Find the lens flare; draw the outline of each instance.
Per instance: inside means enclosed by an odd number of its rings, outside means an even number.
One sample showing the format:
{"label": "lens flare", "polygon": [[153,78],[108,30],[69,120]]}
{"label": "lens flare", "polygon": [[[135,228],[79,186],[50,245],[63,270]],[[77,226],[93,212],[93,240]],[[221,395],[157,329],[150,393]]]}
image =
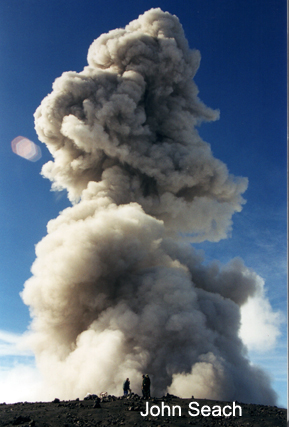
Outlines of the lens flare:
{"label": "lens flare", "polygon": [[29,139],[22,136],[17,136],[19,137],[14,138],[11,143],[12,151],[16,154],[30,161],[35,162],[41,158],[41,151],[40,147],[30,140]]}

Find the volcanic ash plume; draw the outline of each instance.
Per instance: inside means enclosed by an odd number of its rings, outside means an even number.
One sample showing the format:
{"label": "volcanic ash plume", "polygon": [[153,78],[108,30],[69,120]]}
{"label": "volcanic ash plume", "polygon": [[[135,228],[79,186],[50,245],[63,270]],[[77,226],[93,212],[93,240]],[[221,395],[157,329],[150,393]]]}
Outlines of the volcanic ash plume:
{"label": "volcanic ash plume", "polygon": [[35,114],[35,125],[40,140],[46,144],[54,159],[43,166],[43,175],[51,180],[55,190],[66,189],[73,204],[48,224],[48,234],[36,247],[37,258],[32,267],[33,276],[27,281],[22,295],[25,304],[29,305],[33,319],[31,336],[38,364],[47,378],[48,391],[62,398],[82,397],[88,392],[98,393],[102,391],[120,395],[124,378],[129,377],[133,391],[140,393],[141,373],[149,373],[152,379],[154,395],[163,395],[167,390],[180,395],[271,404],[275,403],[275,395],[265,373],[251,365],[246,355],[246,349],[239,337],[240,321],[240,307],[260,289],[260,278],[237,258],[222,268],[216,263],[205,267],[201,256],[186,242],[217,241],[225,237],[231,228],[231,216],[242,209],[242,194],[246,189],[248,180],[230,175],[225,165],[213,157],[210,146],[200,138],[196,128],[201,122],[218,119],[218,113],[206,107],[198,98],[198,90],[193,80],[200,61],[199,52],[190,50],[177,17],[153,8],[125,27],[100,36],[89,48],[88,64],[81,73],[66,72],[54,82],[53,91],[42,102]]}

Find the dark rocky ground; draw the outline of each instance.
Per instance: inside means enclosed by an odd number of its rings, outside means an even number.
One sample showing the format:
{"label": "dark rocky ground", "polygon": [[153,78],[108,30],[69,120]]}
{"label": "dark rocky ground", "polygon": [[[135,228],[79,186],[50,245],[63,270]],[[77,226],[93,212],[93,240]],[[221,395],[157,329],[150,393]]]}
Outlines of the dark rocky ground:
{"label": "dark rocky ground", "polygon": [[139,426],[149,427],[168,426],[194,426],[209,427],[213,426],[226,427],[236,426],[241,427],[280,427],[286,426],[287,411],[277,407],[237,403],[242,409],[242,416],[222,416],[201,416],[189,416],[188,411],[190,402],[198,402],[201,408],[204,404],[212,407],[217,405],[222,408],[226,405],[232,406],[232,402],[225,402],[197,399],[183,399],[169,395],[159,398],[151,398],[148,404],[161,406],[161,401],[170,406],[177,405],[181,406],[182,412],[181,416],[153,416],[141,417],[140,411],[145,412],[146,402],[136,394],[125,398],[110,396],[100,399],[95,395],[90,395],[83,400],[63,401],[56,399],[52,402],[47,402],[4,404],[0,404],[0,426],[39,427],[65,427],[124,426],[132,427]]}

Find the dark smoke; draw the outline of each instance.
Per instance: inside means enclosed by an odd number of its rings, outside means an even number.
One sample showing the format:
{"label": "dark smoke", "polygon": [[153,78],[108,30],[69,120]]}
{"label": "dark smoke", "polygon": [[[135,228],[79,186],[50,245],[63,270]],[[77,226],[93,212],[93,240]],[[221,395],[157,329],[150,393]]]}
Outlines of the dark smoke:
{"label": "dark smoke", "polygon": [[259,277],[236,258],[223,268],[215,264],[204,268],[202,257],[186,242],[217,241],[226,237],[231,228],[231,216],[242,209],[242,193],[247,189],[247,180],[230,175],[225,164],[213,157],[210,146],[200,138],[196,128],[202,121],[215,120],[219,115],[201,103],[193,78],[199,66],[200,53],[190,49],[177,17],[153,8],[122,29],[114,30],[100,36],[89,48],[88,65],[81,73],[66,72],[54,82],[52,92],[42,102],[35,114],[35,125],[40,140],[46,144],[55,159],[43,166],[43,175],[51,180],[54,190],[66,189],[73,204],[48,224],[48,234],[36,247],[37,258],[32,267],[33,276],[25,284],[23,299],[30,308],[33,319],[31,336],[38,364],[47,378],[47,391],[66,399],[84,395],[88,392],[121,393],[123,378],[130,377],[133,391],[140,392],[141,374],[148,372],[152,377],[154,395],[161,395],[168,390],[179,395],[270,404],[275,404],[276,396],[265,373],[250,363],[245,346],[239,337],[240,323],[240,307],[260,289]]}

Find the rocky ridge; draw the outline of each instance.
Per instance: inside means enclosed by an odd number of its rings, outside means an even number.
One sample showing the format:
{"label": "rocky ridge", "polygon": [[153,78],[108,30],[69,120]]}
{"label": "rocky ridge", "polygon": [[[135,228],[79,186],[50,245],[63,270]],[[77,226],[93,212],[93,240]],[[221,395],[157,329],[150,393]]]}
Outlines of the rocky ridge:
{"label": "rocky ridge", "polygon": [[[222,411],[225,406],[232,406],[232,402],[225,402],[202,399],[182,399],[168,394],[160,398],[151,398],[148,403],[141,397],[133,393],[126,397],[118,397],[110,395],[102,397],[92,394],[87,396],[82,400],[61,401],[57,398],[50,402],[21,402],[12,404],[0,403],[0,426],[39,427],[98,427],[112,426],[133,427],[142,426],[149,427],[172,426],[193,426],[210,427],[214,426],[225,427],[237,426],[242,427],[282,427],[286,425],[286,409],[276,407],[236,402],[242,409],[242,417],[236,412],[235,416],[223,416],[203,415],[191,416],[188,411],[190,402],[195,402],[196,407],[200,409],[205,406],[210,408],[219,407]],[[161,407],[162,403],[172,408],[177,405],[181,408],[181,415],[176,411],[174,415],[168,416],[168,410],[164,411],[164,415],[155,415],[158,411],[155,406]],[[145,413],[147,408],[154,407],[153,415],[142,416],[140,412]],[[208,413],[209,409],[203,412]]]}

